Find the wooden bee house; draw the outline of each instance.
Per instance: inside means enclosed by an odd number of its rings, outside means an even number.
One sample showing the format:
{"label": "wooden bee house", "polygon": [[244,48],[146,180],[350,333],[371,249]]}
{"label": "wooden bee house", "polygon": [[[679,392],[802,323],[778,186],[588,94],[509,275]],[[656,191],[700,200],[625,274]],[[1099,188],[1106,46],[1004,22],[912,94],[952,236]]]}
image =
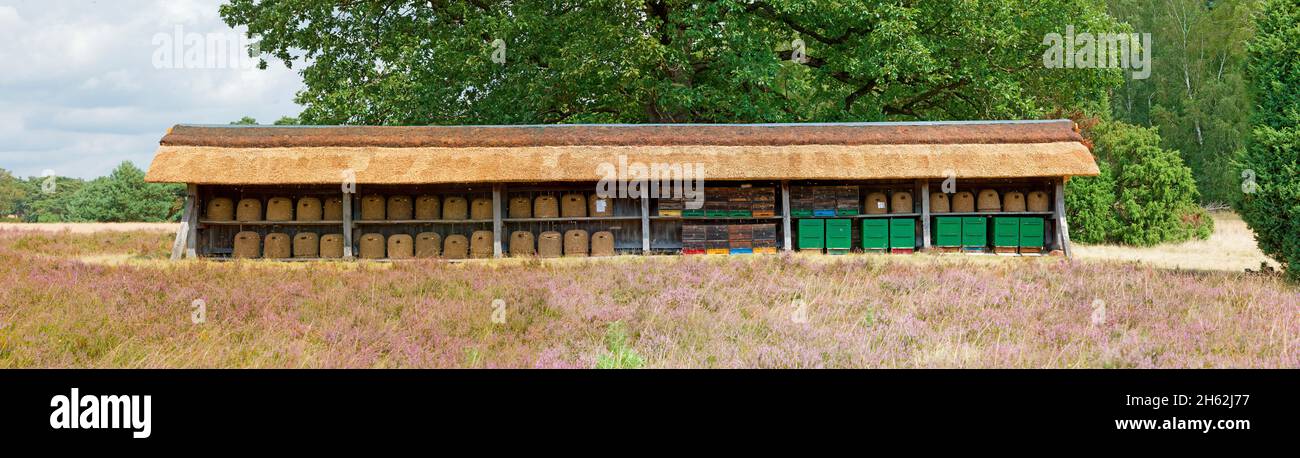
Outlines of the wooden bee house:
{"label": "wooden bee house", "polygon": [[423,232],[416,235],[414,255],[419,258],[435,258],[441,255],[442,239],[439,234],[432,232]]}
{"label": "wooden bee house", "polygon": [[584,257],[588,255],[589,249],[589,237],[587,231],[580,229],[572,229],[565,232],[564,237],[564,256],[569,257]]}
{"label": "wooden bee house", "polygon": [[591,256],[615,256],[615,248],[614,237],[612,233],[607,231],[599,231],[591,235]]}
{"label": "wooden bee house", "polygon": [[409,259],[414,257],[414,245],[413,238],[407,234],[395,234],[388,237],[387,244],[387,256],[391,259]]}
{"label": "wooden bee house", "polygon": [[268,221],[289,221],[293,220],[293,201],[286,197],[271,197],[267,202],[265,219]]}
{"label": "wooden bee house", "polygon": [[564,194],[561,198],[561,217],[566,218],[583,217],[587,217],[587,208],[586,199],[583,194],[570,193]]}
{"label": "wooden bee house", "polygon": [[588,206],[587,215],[593,217],[607,217],[614,216],[614,200],[609,198],[604,198],[600,197],[596,194],[592,194],[587,198]]}
{"label": "wooden bee house", "polygon": [[326,234],[320,237],[319,257],[323,258],[342,258],[344,254],[344,239],[342,234]]}
{"label": "wooden bee house", "polygon": [[300,232],[294,236],[292,245],[293,257],[298,258],[315,258],[320,257],[320,242],[318,234],[310,232]]}
{"label": "wooden bee house", "polygon": [[468,219],[468,206],[465,198],[453,196],[454,197],[446,197],[443,202],[443,214],[442,219],[447,220],[464,220]]}
{"label": "wooden bee house", "polygon": [[930,211],[933,213],[946,213],[950,211],[950,203],[948,194],[940,192],[935,192],[930,194]]}
{"label": "wooden bee house", "polygon": [[532,201],[526,196],[517,196],[511,198],[508,205],[508,218],[532,218]]}
{"label": "wooden bee house", "polygon": [[342,198],[336,197],[331,197],[324,199],[322,206],[322,219],[330,221],[341,221],[343,218],[343,207]]}
{"label": "wooden bee house", "polygon": [[912,197],[911,193],[906,191],[897,191],[892,194],[891,201],[891,213],[911,213],[914,209]]}
{"label": "wooden bee house", "polygon": [[234,218],[234,205],[231,199],[227,198],[214,198],[208,201],[206,212],[206,219],[213,221],[232,221]]}
{"label": "wooden bee house", "polygon": [[493,255],[493,235],[492,231],[487,231],[481,230],[472,232],[470,239],[470,258],[491,258]]}
{"label": "wooden bee house", "polygon": [[952,212],[967,213],[975,211],[975,200],[974,196],[971,192],[964,191],[953,194],[951,201]]}
{"label": "wooden bee house", "polygon": [[416,198],[414,205],[414,218],[418,220],[438,220],[441,216],[441,200],[436,195],[421,195]]}
{"label": "wooden bee house", "polygon": [[525,257],[534,256],[536,253],[534,237],[530,231],[521,231],[512,232],[509,244],[509,254],[513,257]]}
{"label": "wooden bee house", "polygon": [[488,198],[476,198],[472,201],[470,219],[479,220],[490,220],[493,218],[492,199]]}
{"label": "wooden bee house", "polygon": [[385,213],[386,201],[382,195],[374,194],[364,196],[361,200],[361,205],[360,220],[385,220]]}
{"label": "wooden bee house", "polygon": [[456,234],[448,235],[444,240],[443,251],[443,257],[447,259],[466,259],[468,256],[469,242],[464,235]]}
{"label": "wooden bee house", "polygon": [[236,221],[258,221],[262,219],[262,205],[260,200],[252,198],[245,198],[240,200],[236,209]]}
{"label": "wooden bee house", "polygon": [[1002,207],[999,196],[996,190],[990,189],[985,189],[980,191],[977,200],[977,209],[982,212],[998,212],[1002,210]]}
{"label": "wooden bee house", "polygon": [[251,231],[241,231],[234,235],[232,257],[237,258],[256,258],[261,256],[261,239],[258,233]]}
{"label": "wooden bee house", "polygon": [[1049,202],[1047,193],[1042,191],[1031,191],[1026,197],[1026,206],[1028,211],[1035,212],[1045,212],[1049,211]]}
{"label": "wooden bee house", "polygon": [[886,193],[881,192],[870,192],[866,198],[866,205],[865,214],[884,214],[888,213]]}
{"label": "wooden bee house", "polygon": [[388,197],[386,201],[386,219],[392,221],[411,220],[413,216],[413,205],[410,196],[404,195],[394,195]]}
{"label": "wooden bee house", "polygon": [[291,248],[292,242],[288,234],[282,233],[274,232],[266,235],[263,244],[263,257],[269,259],[285,259],[291,257]]}
{"label": "wooden bee house", "polygon": [[359,257],[363,259],[381,259],[385,257],[385,239],[383,235],[378,233],[368,233],[361,236],[359,244]]}
{"label": "wooden bee house", "polygon": [[1024,195],[1019,192],[1014,191],[1008,192],[1003,196],[1003,210],[1009,212],[1022,212],[1026,211],[1026,203]]}
{"label": "wooden bee house", "polygon": [[560,257],[563,253],[563,237],[558,231],[545,231],[538,236],[537,243],[537,252],[539,257],[544,258],[555,258]]}
{"label": "wooden bee house", "polygon": [[296,221],[321,221],[323,216],[323,209],[321,199],[314,197],[303,197],[298,199],[295,214]]}
{"label": "wooden bee house", "polygon": [[559,207],[559,203],[555,196],[548,195],[537,196],[534,201],[533,214],[533,218],[556,218],[560,216]]}

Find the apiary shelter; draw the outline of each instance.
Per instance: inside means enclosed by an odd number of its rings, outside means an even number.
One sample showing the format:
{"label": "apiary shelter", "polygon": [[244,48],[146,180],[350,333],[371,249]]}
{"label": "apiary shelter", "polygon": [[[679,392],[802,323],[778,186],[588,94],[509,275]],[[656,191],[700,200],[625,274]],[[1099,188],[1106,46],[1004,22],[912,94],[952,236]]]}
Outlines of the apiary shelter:
{"label": "apiary shelter", "polygon": [[[386,248],[410,256],[500,257],[515,253],[554,253],[553,244],[561,244],[560,254],[617,253],[759,253],[786,250],[906,252],[932,250],[1037,254],[1070,249],[1062,186],[1070,177],[1098,175],[1094,158],[1071,120],[879,123],[448,126],[413,127],[176,125],[162,139],[145,180],[188,184],[185,208],[172,257],[269,257],[307,260],[325,258],[388,258]],[[702,164],[704,208],[685,208],[681,199],[596,197],[597,182],[605,177],[599,164]],[[512,241],[539,246],[509,248]],[[599,243],[598,249],[565,245]]]}

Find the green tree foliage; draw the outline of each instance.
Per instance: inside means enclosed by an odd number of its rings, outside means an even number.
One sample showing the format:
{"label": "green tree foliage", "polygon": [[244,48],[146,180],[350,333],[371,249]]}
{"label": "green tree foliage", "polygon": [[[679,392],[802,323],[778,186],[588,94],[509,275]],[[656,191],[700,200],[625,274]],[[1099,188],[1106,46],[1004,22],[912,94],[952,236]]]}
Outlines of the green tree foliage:
{"label": "green tree foliage", "polygon": [[1120,30],[1099,4],[1069,0],[1016,0],[885,2],[873,0],[791,0],[690,2],[662,0],[595,0],[588,2],[339,2],[331,0],[230,0],[220,11],[227,24],[247,27],[264,57],[299,66],[306,88],[297,95],[302,123],[390,125],[612,122],[765,122],[1038,118],[1060,113],[1105,111],[1106,90],[1120,82],[1118,70],[1070,71],[1043,68],[1043,35],[1063,31],[1065,23],[1097,30]]}
{"label": "green tree foliage", "polygon": [[1300,279],[1300,0],[1269,0],[1256,19],[1256,35],[1249,44],[1248,73],[1256,107],[1252,120],[1252,137],[1241,165],[1246,182],[1242,184],[1244,195],[1241,206],[1243,218],[1253,230],[1260,248],[1264,253],[1285,264],[1290,278]]}
{"label": "green tree foliage", "polygon": [[30,189],[22,180],[14,176],[8,170],[0,169],[0,218],[6,218],[10,216],[18,214],[20,206],[24,200],[26,200]]}
{"label": "green tree foliage", "polygon": [[1116,217],[1116,209],[1115,182],[1111,166],[1104,160],[1099,160],[1100,175],[1096,177],[1074,177],[1067,184],[1065,200],[1068,220],[1070,224],[1070,236],[1073,241],[1084,243],[1104,243],[1110,241],[1110,237],[1118,232],[1119,223]]}
{"label": "green tree foliage", "polygon": [[68,221],[124,222],[155,222],[175,220],[179,214],[184,189],[181,185],[150,183],[144,181],[144,172],[129,162],[123,162],[109,175],[86,183],[67,197],[66,207]]}
{"label": "green tree foliage", "polygon": [[240,119],[236,121],[230,123],[230,125],[258,125],[257,119],[247,116],[245,116]]}
{"label": "green tree foliage", "polygon": [[1250,106],[1244,77],[1245,43],[1252,32],[1251,13],[1258,8],[1258,0],[1161,0],[1108,0],[1108,10],[1118,19],[1130,24],[1135,31],[1153,33],[1153,73],[1149,79],[1141,80],[1128,79],[1115,91],[1112,106],[1117,119],[1138,125],[1158,127],[1164,148],[1181,151],[1185,161],[1192,170],[1204,201],[1234,203],[1239,199],[1238,179],[1232,165],[1244,152]]}

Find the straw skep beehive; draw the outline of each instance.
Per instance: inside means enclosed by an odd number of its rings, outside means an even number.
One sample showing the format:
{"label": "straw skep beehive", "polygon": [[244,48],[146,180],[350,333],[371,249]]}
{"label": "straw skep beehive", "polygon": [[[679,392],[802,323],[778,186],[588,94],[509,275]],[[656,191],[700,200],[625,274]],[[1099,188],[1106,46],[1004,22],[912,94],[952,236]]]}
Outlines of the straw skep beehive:
{"label": "straw skep beehive", "polygon": [[598,231],[591,235],[591,256],[615,256],[615,248],[614,237],[612,233],[608,231]]}
{"label": "straw skep beehive", "polygon": [[1027,210],[1033,212],[1045,212],[1049,211],[1049,205],[1048,194],[1043,191],[1032,191],[1026,196]]}
{"label": "straw skep beehive", "polygon": [[442,239],[438,233],[430,232],[423,232],[416,235],[415,243],[415,251],[414,253],[417,258],[435,258],[441,255]]}
{"label": "straw skep beehive", "polygon": [[213,221],[232,221],[234,218],[234,205],[231,199],[218,197],[209,200],[206,209],[206,219]]}
{"label": "straw skep beehive", "polygon": [[509,200],[507,216],[509,218],[532,218],[532,203],[528,196],[516,196]]}
{"label": "straw skep beehive", "polygon": [[489,258],[493,256],[493,231],[478,230],[472,233],[470,239],[470,258]]}
{"label": "straw skep beehive", "polygon": [[951,200],[952,212],[967,213],[975,211],[975,197],[971,192],[965,191],[954,193]]}
{"label": "straw skep beehive", "polygon": [[564,256],[569,257],[584,257],[588,255],[589,249],[589,237],[587,231],[582,229],[572,229],[565,232],[564,237]]}
{"label": "straw skep beehive", "polygon": [[392,221],[400,221],[411,220],[413,216],[413,204],[410,196],[404,195],[392,195],[387,198],[386,205],[386,219]]}
{"label": "straw skep beehive", "polygon": [[385,220],[385,210],[386,202],[383,196],[378,194],[365,195],[361,200],[361,205],[360,220]]}
{"label": "straw skep beehive", "polygon": [[588,206],[587,215],[593,217],[607,217],[614,216],[614,199],[603,198],[596,194],[592,194],[587,198]]}
{"label": "straw skep beehive", "polygon": [[260,200],[252,198],[245,198],[240,200],[236,209],[236,221],[258,221],[262,219],[262,205]]}
{"label": "straw skep beehive", "polygon": [[261,239],[259,234],[253,231],[240,231],[233,238],[233,246],[232,257],[237,258],[256,258],[261,256]]}
{"label": "straw skep beehive", "polygon": [[263,244],[263,257],[269,259],[284,259],[292,257],[291,252],[292,241],[288,234],[282,233],[274,232],[266,235]]}
{"label": "straw skep beehive", "polygon": [[559,203],[558,199],[554,196],[550,195],[540,195],[534,200],[533,215],[534,218],[556,218],[560,216]]}
{"label": "straw skep beehive", "polygon": [[421,195],[416,198],[414,205],[414,219],[419,220],[438,220],[441,216],[441,200],[436,195]]}
{"label": "straw skep beehive", "polygon": [[323,216],[323,209],[321,199],[314,197],[303,197],[298,199],[295,214],[296,221],[321,221]]}
{"label": "straw skep beehive", "polygon": [[385,257],[385,239],[383,235],[378,233],[368,233],[361,236],[359,244],[359,257],[363,259],[381,259]]}
{"label": "straw skep beehive", "polygon": [[586,199],[583,194],[569,193],[561,196],[561,217],[567,218],[582,217],[587,217],[587,208]]}
{"label": "straw skep beehive", "polygon": [[1003,197],[1003,210],[1007,212],[1022,212],[1026,211],[1026,203],[1024,195],[1020,192],[1014,191],[1006,193]]}
{"label": "straw skep beehive", "polygon": [[408,234],[395,234],[388,237],[387,244],[387,256],[391,259],[409,259],[414,257],[414,245],[413,238]]}
{"label": "straw skep beehive", "polygon": [[950,203],[948,194],[940,192],[933,192],[930,196],[930,211],[933,213],[946,213],[951,211]]}
{"label": "straw skep beehive", "polygon": [[271,197],[267,202],[265,220],[270,221],[289,221],[293,220],[293,201],[286,197]]}
{"label": "straw skep beehive", "polygon": [[319,257],[323,258],[343,258],[344,239],[342,234],[333,233],[335,234],[326,234],[320,237]]}
{"label": "straw skep beehive", "polygon": [[342,198],[336,197],[329,197],[323,200],[322,208],[322,219],[329,221],[341,221],[343,218],[343,205]]}
{"label": "straw skep beehive", "polygon": [[883,214],[888,213],[886,193],[880,192],[872,192],[867,195],[865,213],[868,214]]}
{"label": "straw skep beehive", "polygon": [[997,191],[992,189],[984,189],[979,192],[977,199],[977,209],[982,212],[998,212],[1002,210],[1001,202]]}
{"label": "straw skep beehive", "polygon": [[521,231],[512,232],[509,244],[509,253],[511,257],[525,257],[534,256],[536,253],[534,237],[530,231]]}
{"label": "straw skep beehive", "polygon": [[320,257],[320,242],[318,234],[311,232],[301,232],[294,235],[292,246],[292,255],[296,258],[315,258]]}
{"label": "straw skep beehive", "polygon": [[488,198],[474,198],[471,207],[470,219],[477,220],[489,220],[493,219],[492,199]]}
{"label": "straw skep beehive", "polygon": [[563,236],[558,231],[546,231],[539,234],[537,241],[537,252],[539,257],[544,258],[556,258],[562,256],[563,252]]}
{"label": "straw skep beehive", "polygon": [[468,256],[469,242],[464,235],[456,234],[448,235],[444,240],[443,250],[442,254],[445,259],[466,259]]}
{"label": "straw skep beehive", "polygon": [[442,219],[447,220],[464,220],[468,219],[468,206],[465,197],[453,196],[451,197],[446,197],[443,202],[443,212]]}
{"label": "straw skep beehive", "polygon": [[911,213],[914,209],[911,192],[903,191],[893,192],[891,199],[891,213]]}

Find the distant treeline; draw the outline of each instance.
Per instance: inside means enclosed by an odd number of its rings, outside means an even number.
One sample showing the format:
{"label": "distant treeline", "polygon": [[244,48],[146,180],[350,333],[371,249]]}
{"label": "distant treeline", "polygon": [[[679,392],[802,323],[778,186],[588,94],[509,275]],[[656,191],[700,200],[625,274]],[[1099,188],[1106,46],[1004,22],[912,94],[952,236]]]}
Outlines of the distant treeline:
{"label": "distant treeline", "polygon": [[179,220],[185,188],[178,184],[145,183],[143,171],[130,162],[123,162],[108,175],[90,180],[55,176],[16,178],[9,170],[0,169],[0,220],[30,222],[161,222]]}

